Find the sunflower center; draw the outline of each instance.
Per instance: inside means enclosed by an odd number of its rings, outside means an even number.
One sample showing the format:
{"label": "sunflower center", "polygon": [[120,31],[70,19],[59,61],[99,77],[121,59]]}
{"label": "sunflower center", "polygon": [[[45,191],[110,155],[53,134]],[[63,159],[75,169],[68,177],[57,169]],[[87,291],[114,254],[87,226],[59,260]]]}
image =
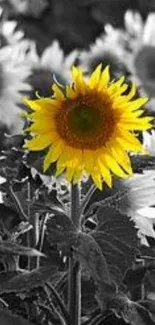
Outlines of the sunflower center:
{"label": "sunflower center", "polygon": [[81,105],[82,106],[77,106],[72,109],[69,114],[68,117],[70,127],[77,135],[86,136],[91,133],[92,134],[96,133],[98,130],[100,125],[101,117],[98,111],[92,107]]}
{"label": "sunflower center", "polygon": [[56,128],[59,135],[67,144],[73,148],[86,149],[95,150],[101,146],[105,145],[110,138],[113,133],[115,123],[114,122],[114,117],[111,110],[111,102],[109,101],[109,97],[104,97],[104,99],[101,98],[100,95],[94,92],[91,96],[89,94],[72,100],[66,100],[57,112],[55,116]]}

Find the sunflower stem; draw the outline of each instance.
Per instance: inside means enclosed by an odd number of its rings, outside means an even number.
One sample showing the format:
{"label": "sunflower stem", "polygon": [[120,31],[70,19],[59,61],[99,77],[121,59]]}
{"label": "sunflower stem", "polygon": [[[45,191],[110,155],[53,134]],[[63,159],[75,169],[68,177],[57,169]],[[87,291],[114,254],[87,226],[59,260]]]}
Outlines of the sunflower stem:
{"label": "sunflower stem", "polygon": [[[70,321],[69,325],[80,325],[81,323],[81,271],[80,264],[77,260],[76,263],[72,254],[69,260],[69,270],[68,291],[68,307],[69,311]],[[80,189],[79,184],[75,185],[71,184],[71,217],[72,221],[77,228],[77,230],[80,230]]]}

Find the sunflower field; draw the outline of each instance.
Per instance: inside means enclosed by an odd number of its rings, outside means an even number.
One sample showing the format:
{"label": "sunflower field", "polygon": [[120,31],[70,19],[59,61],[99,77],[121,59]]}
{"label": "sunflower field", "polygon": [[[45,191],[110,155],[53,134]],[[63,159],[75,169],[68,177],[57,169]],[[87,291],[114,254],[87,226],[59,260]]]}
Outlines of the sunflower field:
{"label": "sunflower field", "polygon": [[0,251],[0,325],[155,325],[155,35],[155,0],[0,0]]}

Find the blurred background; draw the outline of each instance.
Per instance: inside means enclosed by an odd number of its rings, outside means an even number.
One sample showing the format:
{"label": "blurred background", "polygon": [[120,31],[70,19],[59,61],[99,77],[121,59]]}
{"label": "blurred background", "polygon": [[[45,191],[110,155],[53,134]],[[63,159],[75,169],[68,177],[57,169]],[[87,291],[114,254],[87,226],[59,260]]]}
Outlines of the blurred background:
{"label": "blurred background", "polygon": [[121,74],[125,75],[130,88],[131,82],[136,82],[138,88],[137,95],[148,96],[150,100],[146,107],[147,114],[154,114],[155,110],[155,9],[155,0],[51,0],[0,0],[0,131],[1,139],[0,148],[3,148],[3,137],[4,133],[16,134],[21,132],[24,121],[19,114],[20,110],[24,109],[23,96],[27,96],[33,98],[37,96],[52,96],[51,84],[56,81],[60,84],[64,84],[70,80],[70,68],[73,64],[82,66],[84,70],[85,74],[89,74],[95,67],[98,63],[102,62],[103,66],[110,64],[112,78],[117,79]]}

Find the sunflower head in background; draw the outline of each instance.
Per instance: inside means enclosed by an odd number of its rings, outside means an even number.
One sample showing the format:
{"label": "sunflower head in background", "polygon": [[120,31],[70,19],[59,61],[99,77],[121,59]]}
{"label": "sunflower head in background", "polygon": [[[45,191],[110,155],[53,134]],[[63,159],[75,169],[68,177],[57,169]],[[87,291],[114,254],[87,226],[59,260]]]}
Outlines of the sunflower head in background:
{"label": "sunflower head in background", "polygon": [[51,98],[41,98],[34,100],[26,100],[27,104],[31,109],[27,116],[31,124],[25,131],[30,132],[31,139],[26,141],[25,148],[31,151],[39,151],[47,148],[47,152],[45,155],[43,167],[44,172],[48,169],[53,162],[56,162],[56,177],[65,171],[65,178],[70,182],[77,183],[81,178],[83,172],[90,176],[98,188],[102,189],[102,182],[105,181],[111,188],[112,184],[112,173],[119,177],[126,178],[132,174],[132,170],[130,160],[127,151],[138,152],[143,152],[144,148],[137,138],[137,131],[146,130],[151,128],[152,117],[144,117],[142,106],[147,102],[148,98],[143,98],[133,99],[137,89],[134,84],[127,95],[124,94],[128,87],[124,81],[124,77],[120,77],[117,81],[110,82],[110,75],[108,65],[102,72],[102,65],[99,65],[91,75],[89,79],[84,79],[82,69],[73,67],[71,71],[73,81],[64,88],[60,88],[56,83],[52,87],[54,94]]}
{"label": "sunflower head in background", "polygon": [[25,47],[27,46],[26,41],[24,41],[11,46],[12,45],[5,46],[0,49],[0,124],[4,125],[9,129],[11,133],[16,133],[21,132],[23,126],[23,122],[20,116],[20,111],[19,106],[22,100],[21,99],[22,93],[30,91],[31,88],[27,81],[28,77],[30,76],[31,72],[30,68],[26,59]]}
{"label": "sunflower head in background", "polygon": [[32,72],[30,77],[29,82],[32,87],[31,97],[35,97],[34,96],[36,90],[40,96],[46,97],[51,96],[51,84],[56,81],[61,84],[66,84],[70,79],[70,67],[74,64],[76,59],[78,55],[78,51],[76,50],[73,51],[66,56],[65,55],[63,50],[60,46],[59,42],[55,39],[51,44],[51,45],[46,48],[41,55],[39,55],[35,43],[31,42],[29,49],[28,57]]}
{"label": "sunflower head in background", "polygon": [[105,28],[106,34],[104,34],[97,38],[95,42],[91,45],[89,49],[81,52],[79,58],[80,66],[82,66],[84,70],[88,73],[92,73],[101,62],[102,64],[102,69],[104,69],[108,64],[110,67],[111,73],[111,77],[113,78],[117,78],[123,74],[127,74],[127,65],[125,65],[124,60],[124,48],[122,44],[125,40],[124,38],[124,34],[119,31],[113,32],[113,29],[109,26],[105,26]]}

